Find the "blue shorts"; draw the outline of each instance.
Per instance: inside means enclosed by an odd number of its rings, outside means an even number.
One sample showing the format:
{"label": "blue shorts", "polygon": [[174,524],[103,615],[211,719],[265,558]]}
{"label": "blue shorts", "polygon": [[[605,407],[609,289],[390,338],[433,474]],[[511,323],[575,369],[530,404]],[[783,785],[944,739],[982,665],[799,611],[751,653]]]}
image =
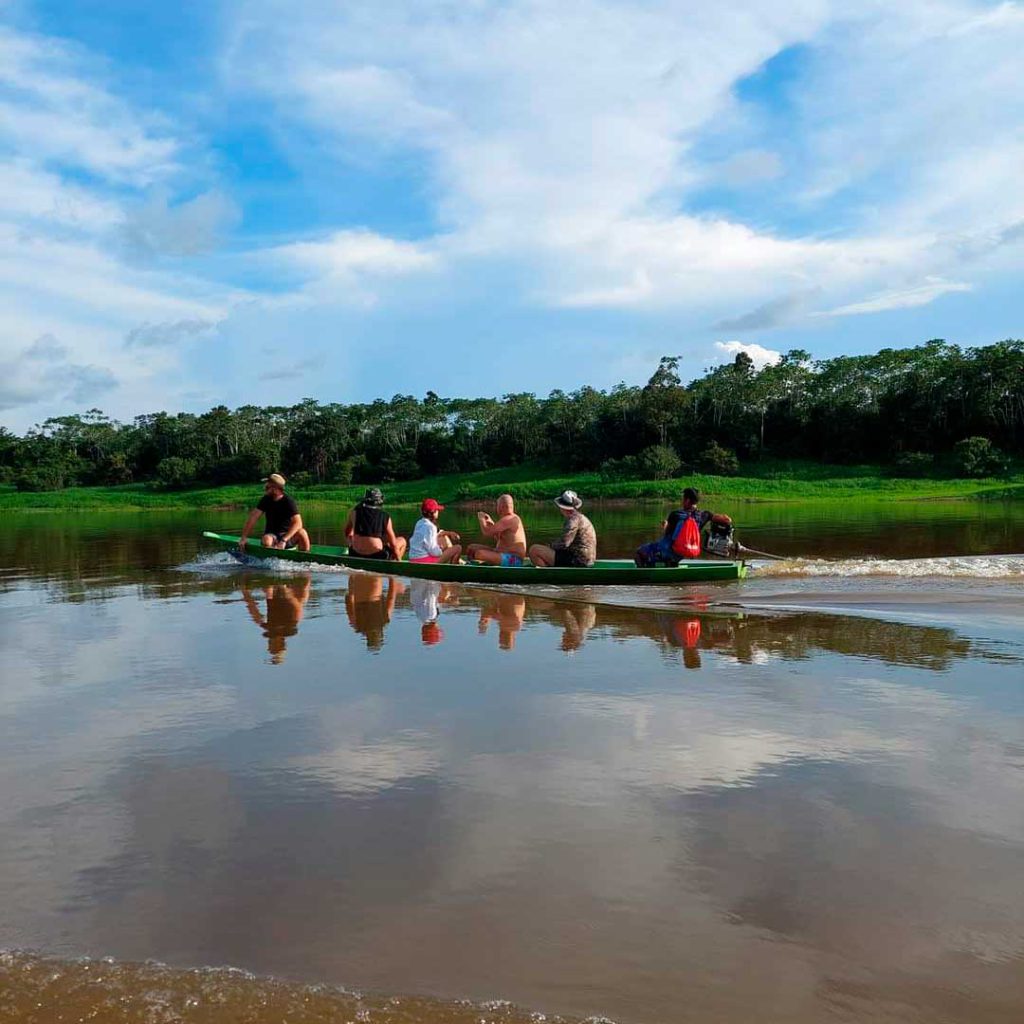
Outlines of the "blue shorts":
{"label": "blue shorts", "polygon": [[634,558],[635,564],[642,568],[651,568],[661,565],[673,567],[679,564],[680,558],[671,548],[671,542],[665,538],[660,539],[646,544],[637,549]]}
{"label": "blue shorts", "polygon": [[521,556],[513,553],[502,553],[500,563],[501,567],[521,567],[523,564],[523,560]]}

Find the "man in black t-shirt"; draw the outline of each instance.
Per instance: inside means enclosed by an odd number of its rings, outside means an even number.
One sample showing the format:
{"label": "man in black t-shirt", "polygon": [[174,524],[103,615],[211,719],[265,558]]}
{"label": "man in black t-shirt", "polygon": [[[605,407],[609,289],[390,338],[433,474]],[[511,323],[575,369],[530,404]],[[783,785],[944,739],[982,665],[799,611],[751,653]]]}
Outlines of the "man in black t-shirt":
{"label": "man in black t-shirt", "polygon": [[239,543],[240,550],[244,551],[247,540],[260,516],[265,516],[266,520],[262,538],[262,546],[282,549],[296,547],[304,551],[310,550],[310,540],[295,502],[284,490],[286,482],[284,477],[275,473],[264,480],[264,495],[250,512],[242,531]]}

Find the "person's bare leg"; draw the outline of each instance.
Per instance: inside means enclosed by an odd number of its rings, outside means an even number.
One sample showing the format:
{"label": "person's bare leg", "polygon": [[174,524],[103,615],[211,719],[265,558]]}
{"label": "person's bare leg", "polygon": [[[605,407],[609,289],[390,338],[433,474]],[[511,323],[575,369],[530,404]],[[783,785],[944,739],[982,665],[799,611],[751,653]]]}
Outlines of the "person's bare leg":
{"label": "person's bare leg", "polygon": [[470,557],[479,562],[492,565],[500,565],[502,560],[502,553],[491,547],[479,545]]}
{"label": "person's bare leg", "polygon": [[278,541],[277,536],[267,533],[262,536],[262,546],[272,548],[277,546]]}
{"label": "person's bare leg", "polygon": [[446,536],[438,536],[438,546],[442,549],[442,553],[452,546],[452,541]]}
{"label": "person's bare leg", "polygon": [[537,544],[530,546],[529,553],[529,558],[532,564],[536,567],[552,567],[555,563],[555,553],[553,549],[546,545]]}
{"label": "person's bare leg", "polygon": [[309,552],[311,545],[309,535],[305,528],[298,530],[294,537],[292,538],[296,540],[296,545],[299,550]]}
{"label": "person's bare leg", "polygon": [[462,550],[460,545],[453,544],[449,544],[440,557],[439,562],[447,564],[458,563]]}

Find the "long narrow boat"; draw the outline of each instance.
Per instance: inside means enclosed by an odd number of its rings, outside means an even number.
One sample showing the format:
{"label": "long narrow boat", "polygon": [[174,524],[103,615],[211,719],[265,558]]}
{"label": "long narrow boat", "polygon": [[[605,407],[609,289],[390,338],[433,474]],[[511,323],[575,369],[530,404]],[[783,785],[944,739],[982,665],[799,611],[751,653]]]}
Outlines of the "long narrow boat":
{"label": "long narrow boat", "polygon": [[[711,559],[682,560],[677,567],[639,568],[629,559],[600,559],[590,568],[542,568],[530,566],[508,568],[477,563],[462,564],[418,563],[378,560],[349,555],[347,548],[312,544],[310,552],[264,548],[258,538],[247,540],[245,553],[251,556],[339,566],[378,573],[449,582],[508,584],[607,585],[671,585],[699,582],[737,580],[747,576],[746,562]],[[204,531],[203,536],[229,551],[238,552],[239,537]]]}

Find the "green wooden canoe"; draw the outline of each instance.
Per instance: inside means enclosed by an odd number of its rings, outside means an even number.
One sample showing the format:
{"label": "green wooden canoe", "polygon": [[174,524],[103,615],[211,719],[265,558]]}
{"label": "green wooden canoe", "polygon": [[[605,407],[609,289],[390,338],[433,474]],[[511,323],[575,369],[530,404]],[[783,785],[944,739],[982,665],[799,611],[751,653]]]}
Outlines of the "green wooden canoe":
{"label": "green wooden canoe", "polygon": [[[711,559],[687,560],[672,568],[639,569],[629,559],[601,559],[589,568],[538,568],[528,565],[516,569],[475,563],[461,565],[433,563],[415,563],[378,560],[349,555],[347,548],[312,544],[310,552],[264,548],[259,539],[249,538],[246,547],[246,555],[299,562],[336,565],[378,573],[451,582],[504,584],[611,585],[666,585],[742,579],[747,575],[746,562]],[[204,531],[203,536],[229,551],[238,552],[239,537]]]}

